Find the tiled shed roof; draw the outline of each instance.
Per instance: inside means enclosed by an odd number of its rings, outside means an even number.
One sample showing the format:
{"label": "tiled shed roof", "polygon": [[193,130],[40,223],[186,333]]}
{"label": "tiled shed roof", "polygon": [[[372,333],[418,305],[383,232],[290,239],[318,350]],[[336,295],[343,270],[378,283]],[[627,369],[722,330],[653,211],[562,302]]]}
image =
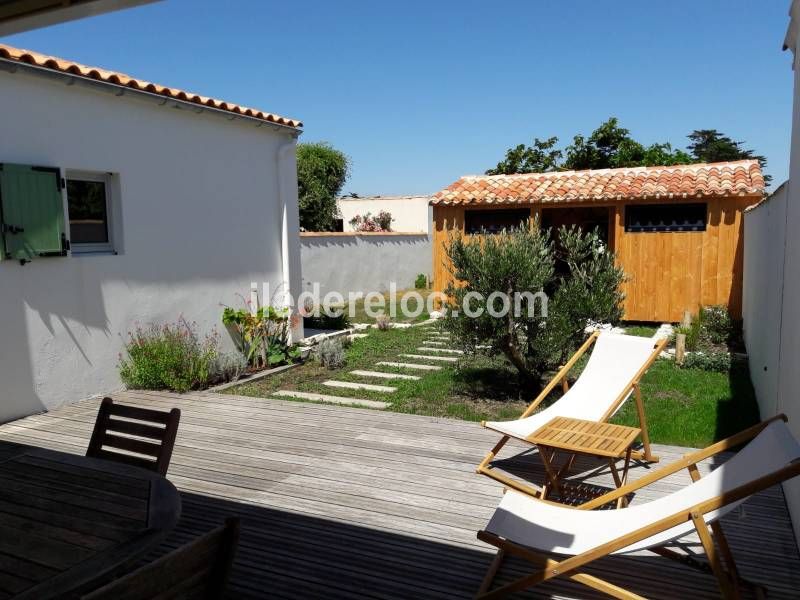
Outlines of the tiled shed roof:
{"label": "tiled shed roof", "polygon": [[31,51],[0,44],[0,58],[21,63],[25,63],[46,69],[122,86],[220,110],[294,128],[302,127],[302,121],[288,118],[235,104],[156,84],[129,76],[122,73],[110,71]]}
{"label": "tiled shed roof", "polygon": [[640,199],[663,199],[692,198],[708,196],[753,195],[763,194],[765,184],[759,164],[755,159],[729,162],[672,166],[644,167],[506,175],[465,176],[433,196],[430,204],[445,204],[553,203],[585,201],[618,201]]}

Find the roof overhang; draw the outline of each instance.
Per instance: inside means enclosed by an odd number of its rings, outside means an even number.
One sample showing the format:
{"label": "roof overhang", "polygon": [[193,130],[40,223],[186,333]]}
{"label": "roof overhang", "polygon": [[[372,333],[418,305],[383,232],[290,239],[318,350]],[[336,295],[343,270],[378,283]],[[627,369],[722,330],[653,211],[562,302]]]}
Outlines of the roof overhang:
{"label": "roof overhang", "polygon": [[78,19],[115,11],[157,1],[160,0],[0,0],[0,36],[14,34]]}

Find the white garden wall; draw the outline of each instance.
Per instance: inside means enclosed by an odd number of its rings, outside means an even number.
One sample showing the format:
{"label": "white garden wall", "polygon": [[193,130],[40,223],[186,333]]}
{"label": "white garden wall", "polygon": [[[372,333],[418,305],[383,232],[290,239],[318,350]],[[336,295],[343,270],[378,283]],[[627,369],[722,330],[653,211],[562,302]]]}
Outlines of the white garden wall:
{"label": "white garden wall", "polygon": [[[253,121],[220,116],[170,102],[163,106],[129,92],[121,95],[30,73],[22,66],[13,73],[0,70],[0,162],[30,164],[113,173],[117,196],[112,210],[118,255],[42,258],[24,266],[12,261],[0,261],[0,422],[55,407],[63,403],[120,388],[116,365],[127,333],[137,322],[173,321],[180,315],[198,322],[203,332],[220,327],[221,304],[238,305],[237,293],[249,296],[250,282],[267,282],[277,289],[286,278],[299,287],[299,257],[282,256],[282,228],[289,229],[288,250],[298,255],[294,130],[277,131]],[[284,272],[284,265],[298,264],[294,273]]]}
{"label": "white garden wall", "polygon": [[[763,419],[778,413],[785,413],[795,436],[800,440],[800,235],[800,107],[800,60],[797,45],[800,34],[800,0],[793,0],[791,10],[792,17],[786,37],[786,48],[793,51],[794,89],[789,180],[766,201],[745,213],[744,328],[752,378]],[[798,540],[800,540],[800,477],[783,485]]]}
{"label": "white garden wall", "polygon": [[346,296],[352,292],[388,291],[391,281],[396,282],[398,289],[412,288],[418,274],[425,274],[430,277],[432,269],[432,249],[428,234],[384,233],[302,233],[301,238],[301,253],[304,290],[311,291],[314,283],[319,282],[321,295],[334,291]]}

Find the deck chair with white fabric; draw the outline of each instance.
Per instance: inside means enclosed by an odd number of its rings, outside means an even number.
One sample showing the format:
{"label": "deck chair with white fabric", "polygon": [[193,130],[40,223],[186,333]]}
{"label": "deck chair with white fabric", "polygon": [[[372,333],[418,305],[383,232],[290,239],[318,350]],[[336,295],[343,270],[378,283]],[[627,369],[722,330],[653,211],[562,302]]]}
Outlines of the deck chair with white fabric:
{"label": "deck chair with white fabric", "polygon": [[[512,490],[507,491],[486,528],[478,533],[478,538],[498,548],[497,554],[489,569],[477,597],[486,600],[505,597],[556,577],[565,577],[616,598],[631,600],[643,597],[581,570],[599,558],[649,550],[659,555],[714,574],[724,598],[738,598],[742,586],[752,586],[739,576],[719,519],[754,494],[800,474],[800,446],[788,429],[785,416],[779,415],[705,449],[688,454],[678,461],[576,508],[536,499]],[[658,481],[687,468],[692,481],[680,490],[655,500],[617,510],[592,510]],[[534,565],[530,574],[490,591],[493,580],[504,558],[509,555],[520,557]],[[667,545],[692,532],[697,532],[707,561],[669,549]],[[749,441],[744,449],[702,478],[696,464],[721,452],[735,448]]]}
{"label": "deck chair with white fabric", "polygon": [[[498,471],[490,464],[511,437],[532,444],[527,438],[555,417],[569,417],[591,421],[604,422],[613,416],[632,395],[635,399],[641,434],[642,450],[632,453],[633,458],[650,462],[658,461],[651,451],[644,408],[640,390],[640,380],[663,350],[668,340],[655,341],[651,338],[617,334],[594,332],[559,371],[516,421],[482,422],[482,426],[498,432],[503,436],[477,467],[477,473],[489,476],[509,487],[534,496],[546,496],[547,487],[524,484]],[[585,368],[572,386],[568,385],[567,374],[593,344],[594,348]],[[557,401],[539,412],[534,412],[560,382],[564,393]],[[575,456],[572,455],[556,476],[560,479],[571,467]]]}

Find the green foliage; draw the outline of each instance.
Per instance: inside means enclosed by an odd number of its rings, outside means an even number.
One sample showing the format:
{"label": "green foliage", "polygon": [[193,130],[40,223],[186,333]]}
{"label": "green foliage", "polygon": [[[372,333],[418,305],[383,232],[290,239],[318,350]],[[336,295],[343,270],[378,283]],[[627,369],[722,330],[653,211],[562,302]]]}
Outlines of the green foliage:
{"label": "green foliage", "polygon": [[[743,142],[736,142],[715,130],[695,130],[687,136],[691,142],[687,148],[689,152],[672,147],[669,143],[642,144],[631,137],[629,130],[620,126],[617,117],[610,117],[587,137],[579,133],[573,137],[572,143],[562,150],[557,149],[558,137],[552,137],[542,140],[535,138],[531,147],[521,144],[508,150],[504,159],[494,168],[486,171],[488,175],[629,167],[687,164],[699,162],[715,162],[751,158],[759,160],[763,169],[766,165],[766,159],[750,150],[741,149]],[[765,176],[765,180],[769,181],[769,176]]]}
{"label": "green foliage", "polygon": [[[694,130],[687,136],[691,142],[688,148],[696,162],[714,162],[731,161],[747,159],[756,159],[763,170],[767,163],[765,156],[755,154],[754,150],[743,149],[744,141],[735,141],[731,138],[714,129]],[[771,176],[765,174],[764,178],[767,185],[772,180]]]}
{"label": "green foliage", "polygon": [[350,162],[347,156],[326,142],[318,143],[302,143],[297,146],[298,194],[299,201],[300,227],[307,231],[331,231],[337,214],[336,199],[349,175]]}
{"label": "green foliage", "polygon": [[416,277],[415,282],[415,289],[426,289],[428,286],[427,277],[423,272]]}
{"label": "green foliage", "polygon": [[686,336],[686,340],[685,344],[686,350],[692,352],[697,350],[701,343],[703,334],[701,318],[696,318],[687,326],[680,326],[675,329],[676,334],[683,334]]}
{"label": "green foliage", "polygon": [[363,215],[355,215],[349,222],[355,231],[364,232],[388,232],[392,231],[391,226],[392,221],[394,220],[390,212],[386,211],[380,211],[375,217],[369,211]]}
{"label": "green foliage", "polygon": [[388,331],[391,327],[391,319],[388,315],[384,314],[380,314],[375,319],[378,330],[383,331]]}
{"label": "green foliage", "polygon": [[728,372],[731,368],[731,355],[727,352],[691,352],[685,356],[684,361],[680,366],[687,369],[698,369],[713,372]]}
{"label": "green foliage", "polygon": [[297,358],[299,352],[289,344],[290,321],[288,309],[276,309],[271,306],[261,306],[254,313],[246,307],[241,309],[224,307],[222,321],[231,334],[236,346],[250,366],[257,369],[278,365]]}
{"label": "green foliage", "polygon": [[[621,318],[623,297],[619,290],[624,275],[615,263],[613,254],[607,251],[596,233],[585,233],[577,228],[560,228],[559,233],[561,249],[558,257],[565,265],[564,274],[556,273],[556,253],[549,229],[522,227],[482,238],[468,238],[455,231],[447,247],[454,277],[460,284],[448,287],[443,326],[450,331],[454,340],[467,351],[475,352],[478,345],[489,345],[492,352],[503,352],[524,379],[538,379],[542,373],[565,360],[585,336],[585,328],[590,321],[615,322]],[[490,302],[499,310],[499,300],[491,295],[495,292],[503,292],[511,298],[512,308],[505,316],[492,316],[487,309]],[[541,299],[534,296],[539,292],[546,292],[549,297],[546,314],[542,311]],[[474,314],[480,312],[478,316],[466,315],[465,306]],[[519,302],[520,311],[513,310],[514,302]]]}
{"label": "green foliage", "polygon": [[545,140],[535,138],[532,147],[521,144],[507,151],[505,159],[499,162],[495,168],[486,171],[487,175],[509,174],[537,172],[546,172],[558,170],[563,154],[561,150],[554,149],[558,141],[558,137],[552,137]]}
{"label": "green foliage", "polygon": [[737,327],[726,307],[722,305],[704,307],[701,311],[703,327],[710,342],[714,344],[724,344],[729,342],[735,335],[737,331]]}
{"label": "green foliage", "polygon": [[181,319],[178,323],[161,325],[153,324],[146,327],[138,327],[130,333],[125,345],[126,356],[120,355],[118,366],[121,378],[126,387],[134,389],[167,390],[183,393],[190,390],[207,388],[216,375],[219,339],[216,332],[203,338],[198,335],[196,325]]}
{"label": "green foliage", "polygon": [[346,363],[346,354],[341,340],[328,338],[322,340],[319,344],[316,351],[316,357],[321,365],[331,370],[342,368]]}
{"label": "green foliage", "polygon": [[311,329],[332,330],[340,330],[345,329],[350,326],[350,321],[347,313],[343,310],[330,315],[321,310],[319,316],[306,316],[304,319],[304,326]]}

